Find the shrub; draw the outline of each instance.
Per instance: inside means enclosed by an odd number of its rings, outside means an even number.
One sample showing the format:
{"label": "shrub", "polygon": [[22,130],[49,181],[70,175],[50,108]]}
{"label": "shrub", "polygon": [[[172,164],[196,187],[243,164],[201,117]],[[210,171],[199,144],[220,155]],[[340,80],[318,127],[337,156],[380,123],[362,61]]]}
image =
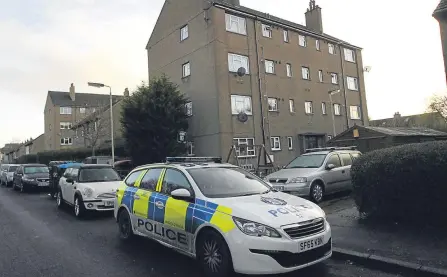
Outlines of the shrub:
{"label": "shrub", "polygon": [[447,219],[445,215],[447,199],[447,142],[430,142],[426,143],[411,144],[369,152],[356,160],[352,166],[351,171],[355,202],[360,212],[365,214],[369,218],[388,220],[403,221],[420,224],[429,223],[447,223]]}

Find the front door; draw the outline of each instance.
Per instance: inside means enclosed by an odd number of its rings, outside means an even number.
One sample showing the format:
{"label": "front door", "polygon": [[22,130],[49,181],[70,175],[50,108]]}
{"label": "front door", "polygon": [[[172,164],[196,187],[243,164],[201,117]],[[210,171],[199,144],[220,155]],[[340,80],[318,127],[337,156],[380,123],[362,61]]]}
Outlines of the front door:
{"label": "front door", "polygon": [[330,155],[326,162],[325,166],[331,164],[335,166],[335,168],[326,171],[323,175],[323,181],[324,179],[326,185],[325,188],[326,193],[332,193],[339,190],[343,183],[344,179],[344,175],[346,171],[347,170],[343,169],[339,155],[335,153],[331,154],[328,155]]}
{"label": "front door", "polygon": [[69,183],[65,181],[66,183],[65,187],[66,189],[64,196],[64,198],[68,203],[73,204],[74,204],[74,197],[76,190],[76,185],[77,187],[79,169],[77,168],[72,168],[69,173],[68,176],[68,178],[74,181]]}

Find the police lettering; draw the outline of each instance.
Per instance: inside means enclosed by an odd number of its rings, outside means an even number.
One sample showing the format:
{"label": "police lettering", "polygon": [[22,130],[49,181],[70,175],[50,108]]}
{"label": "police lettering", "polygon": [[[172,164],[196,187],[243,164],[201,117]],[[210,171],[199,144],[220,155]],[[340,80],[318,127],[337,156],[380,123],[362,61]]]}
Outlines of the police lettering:
{"label": "police lettering", "polygon": [[288,205],[288,206],[278,208],[273,210],[269,210],[268,212],[274,216],[277,217],[282,215],[280,214],[293,214],[299,217],[303,217],[302,216],[299,212],[303,209],[301,207],[293,206]]}
{"label": "police lettering", "polygon": [[148,221],[144,221],[140,219],[138,219],[138,227],[144,226],[144,229],[148,232],[155,234],[163,238],[166,238],[172,241],[176,241],[180,243],[181,244],[187,245],[188,244],[186,235],[182,233],[169,229],[157,224],[154,224]]}

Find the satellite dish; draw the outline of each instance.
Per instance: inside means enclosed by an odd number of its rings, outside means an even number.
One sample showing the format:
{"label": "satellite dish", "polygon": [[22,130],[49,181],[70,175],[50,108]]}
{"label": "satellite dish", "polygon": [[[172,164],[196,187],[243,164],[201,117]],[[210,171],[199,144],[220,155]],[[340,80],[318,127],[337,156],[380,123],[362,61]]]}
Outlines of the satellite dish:
{"label": "satellite dish", "polygon": [[240,67],[237,71],[237,75],[240,77],[244,76],[246,73],[246,69],[244,67]]}
{"label": "satellite dish", "polygon": [[237,119],[241,122],[243,123],[247,122],[248,118],[247,114],[243,112],[241,112],[237,115]]}
{"label": "satellite dish", "polygon": [[371,71],[372,67],[370,66],[365,66],[364,69],[364,71],[368,73],[369,72]]}

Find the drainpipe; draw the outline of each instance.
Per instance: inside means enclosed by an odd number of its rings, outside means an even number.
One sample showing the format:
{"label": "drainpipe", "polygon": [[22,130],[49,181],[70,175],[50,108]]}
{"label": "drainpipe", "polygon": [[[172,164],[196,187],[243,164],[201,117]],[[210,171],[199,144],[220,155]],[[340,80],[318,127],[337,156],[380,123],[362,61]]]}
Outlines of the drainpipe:
{"label": "drainpipe", "polygon": [[342,76],[343,92],[345,108],[346,122],[346,129],[349,129],[349,123],[347,101],[347,94],[345,82],[344,64],[343,60],[343,56],[344,52],[342,52],[342,48],[340,43],[338,43],[338,47],[340,55],[340,59],[342,72]]}
{"label": "drainpipe", "polygon": [[[359,62],[357,56],[357,51],[355,51],[355,59],[357,66],[358,85],[359,98],[361,115],[361,120],[363,127],[365,124],[364,118],[363,103],[361,87],[361,79],[359,66]],[[363,67],[362,69],[362,73],[364,76],[363,71],[364,73]]]}

